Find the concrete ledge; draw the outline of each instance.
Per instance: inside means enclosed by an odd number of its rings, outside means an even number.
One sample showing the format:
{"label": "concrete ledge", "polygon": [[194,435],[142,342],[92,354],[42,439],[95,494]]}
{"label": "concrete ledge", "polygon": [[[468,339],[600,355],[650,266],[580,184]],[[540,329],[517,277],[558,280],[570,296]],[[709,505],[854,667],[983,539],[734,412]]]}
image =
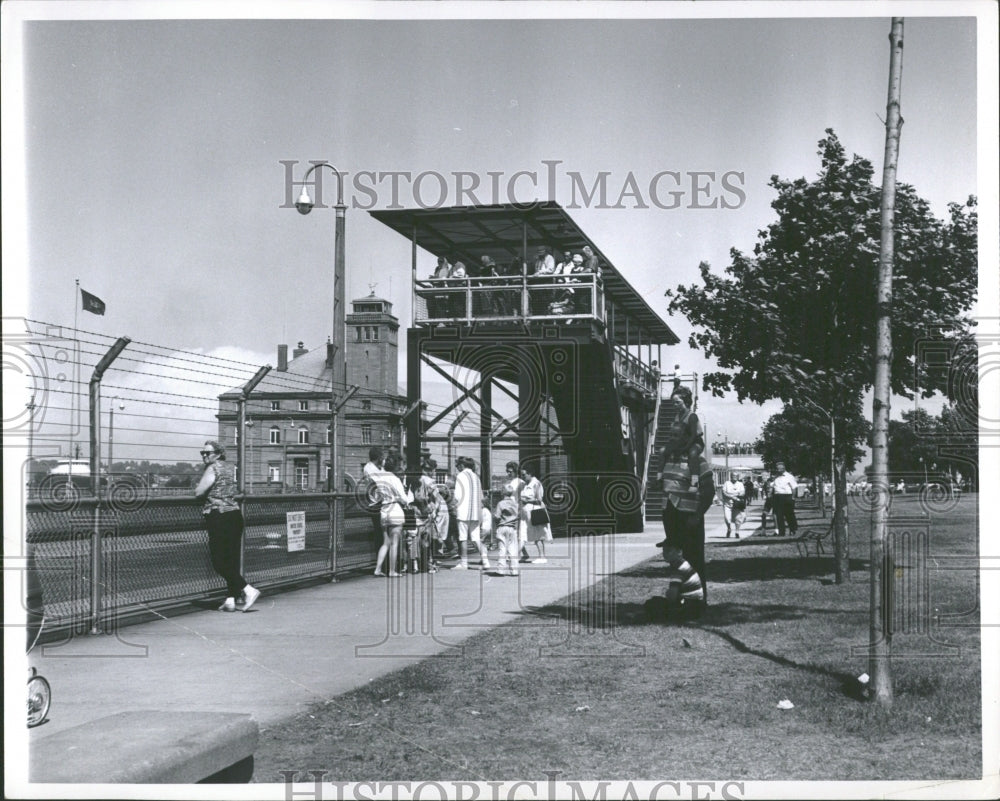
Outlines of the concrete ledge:
{"label": "concrete ledge", "polygon": [[139,710],[112,715],[33,741],[29,754],[29,775],[32,782],[59,783],[164,783],[233,782],[248,781],[252,777],[253,757],[258,738],[258,724],[247,714],[183,711]]}

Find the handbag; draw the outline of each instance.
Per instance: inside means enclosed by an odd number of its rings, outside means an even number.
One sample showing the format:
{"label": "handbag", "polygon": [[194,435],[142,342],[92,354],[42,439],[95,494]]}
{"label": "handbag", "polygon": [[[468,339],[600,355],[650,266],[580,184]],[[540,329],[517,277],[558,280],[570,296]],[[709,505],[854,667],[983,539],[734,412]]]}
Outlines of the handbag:
{"label": "handbag", "polygon": [[546,508],[540,507],[541,508],[532,509],[530,513],[530,523],[533,525],[544,525],[549,523],[550,521],[549,515]]}

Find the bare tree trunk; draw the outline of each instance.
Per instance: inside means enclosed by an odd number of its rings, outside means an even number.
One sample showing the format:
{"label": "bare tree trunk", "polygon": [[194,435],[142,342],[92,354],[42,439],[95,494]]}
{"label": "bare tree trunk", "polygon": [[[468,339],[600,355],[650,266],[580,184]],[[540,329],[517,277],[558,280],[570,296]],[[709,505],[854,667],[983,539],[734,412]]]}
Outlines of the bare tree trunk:
{"label": "bare tree trunk", "polygon": [[850,580],[848,539],[849,535],[849,522],[847,514],[846,470],[841,462],[836,462],[832,469],[835,478],[831,483],[831,489],[833,505],[834,546],[835,556],[835,583],[840,584]]}
{"label": "bare tree trunk", "polygon": [[878,308],[873,413],[872,485],[876,496],[872,514],[870,561],[871,578],[869,670],[875,701],[887,709],[893,702],[893,687],[889,661],[892,653],[891,604],[893,569],[887,548],[890,493],[888,483],[888,430],[890,403],[892,336],[891,331],[891,313],[894,246],[894,216],[896,173],[902,119],[900,115],[900,93],[903,41],[903,19],[894,17],[891,22],[890,45],[890,72],[888,89],[885,148],[881,204],[881,235],[877,293]]}

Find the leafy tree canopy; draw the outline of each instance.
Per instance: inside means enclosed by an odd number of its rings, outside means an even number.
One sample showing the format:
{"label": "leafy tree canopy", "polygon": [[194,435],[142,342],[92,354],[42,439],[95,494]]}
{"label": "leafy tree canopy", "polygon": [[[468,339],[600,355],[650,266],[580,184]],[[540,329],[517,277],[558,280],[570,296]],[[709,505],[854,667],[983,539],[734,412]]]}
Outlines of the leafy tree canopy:
{"label": "leafy tree canopy", "polygon": [[[809,476],[830,476],[830,435],[828,418],[817,408],[806,404],[788,405],[780,412],[772,416],[765,424],[756,446],[765,467],[773,472],[777,462],[784,462],[790,471],[798,475]],[[863,454],[857,444],[867,439],[870,429],[870,422],[861,414],[860,403],[849,418],[838,427],[837,459],[845,464],[847,471],[851,470]]]}
{"label": "leafy tree canopy", "polygon": [[[874,184],[872,163],[856,155],[849,159],[835,134],[830,129],[818,144],[822,168],[816,180],[770,178],[777,195],[772,204],[778,219],[760,232],[752,256],[731,249],[731,263],[723,276],[714,275],[706,262],[701,265],[702,286],[681,286],[667,293],[670,313],[684,315],[696,328],[688,343],[716,360],[722,370],[704,375],[704,388],[718,396],[733,388],[740,399],[758,403],[777,397],[787,402],[809,398],[832,410],[839,421],[848,419],[860,396],[873,384],[880,224],[880,188]],[[927,337],[963,339],[973,324],[967,314],[976,296],[977,240],[976,199],[950,204],[948,220],[938,220],[911,186],[899,184],[896,191],[895,242],[892,318],[893,351],[891,377],[893,393],[907,397],[950,389],[947,375],[929,368],[913,355]]]}

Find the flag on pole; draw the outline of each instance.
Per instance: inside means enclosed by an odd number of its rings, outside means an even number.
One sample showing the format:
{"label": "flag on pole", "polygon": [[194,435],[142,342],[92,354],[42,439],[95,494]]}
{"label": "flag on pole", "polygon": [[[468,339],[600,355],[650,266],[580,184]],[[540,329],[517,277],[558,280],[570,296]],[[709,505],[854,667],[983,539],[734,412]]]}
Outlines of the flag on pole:
{"label": "flag on pole", "polygon": [[83,310],[90,312],[97,315],[104,315],[106,306],[103,300],[81,288],[82,306]]}

